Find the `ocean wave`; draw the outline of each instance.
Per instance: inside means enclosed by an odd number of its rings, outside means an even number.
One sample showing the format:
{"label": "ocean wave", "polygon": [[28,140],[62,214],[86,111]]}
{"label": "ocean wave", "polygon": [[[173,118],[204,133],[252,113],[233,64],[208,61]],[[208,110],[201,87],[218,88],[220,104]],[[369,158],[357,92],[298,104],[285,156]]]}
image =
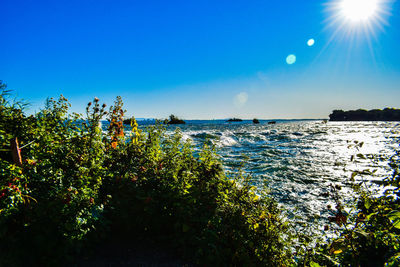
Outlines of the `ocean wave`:
{"label": "ocean wave", "polygon": [[[390,170],[387,166],[388,161],[383,161],[378,165],[374,165],[367,159],[358,158],[351,163],[350,156],[359,153],[370,155],[391,156],[397,148],[400,135],[400,130],[397,123],[353,122],[339,122],[323,124],[319,122],[299,121],[273,125],[231,124],[210,124],[186,125],[181,127],[183,139],[193,139],[197,147],[202,148],[201,144],[208,140],[214,143],[227,171],[234,170],[241,168],[251,175],[254,186],[268,184],[272,196],[292,215],[302,217],[306,222],[318,215],[323,219],[329,216],[328,212],[325,208],[330,199],[323,197],[331,184],[340,184],[344,191],[343,198],[348,201],[355,196],[348,181],[352,171],[376,168],[375,176],[364,175],[363,179],[372,184],[390,174]],[[364,142],[363,148],[354,149],[355,141]]]}
{"label": "ocean wave", "polygon": [[233,138],[232,137],[223,135],[219,139],[216,143],[217,147],[228,146],[233,146],[238,144],[238,141]]}

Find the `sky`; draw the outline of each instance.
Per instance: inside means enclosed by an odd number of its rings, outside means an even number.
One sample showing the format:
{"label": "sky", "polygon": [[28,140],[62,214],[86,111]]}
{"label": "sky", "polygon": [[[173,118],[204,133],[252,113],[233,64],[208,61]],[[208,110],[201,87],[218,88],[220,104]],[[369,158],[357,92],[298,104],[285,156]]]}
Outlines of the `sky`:
{"label": "sky", "polygon": [[327,118],[333,109],[366,109],[392,107],[400,108],[400,0],[363,0],[375,5],[373,10],[361,0],[309,0],[305,1],[291,0],[270,1],[246,0],[157,1],[79,0],[58,1],[0,0],[0,35],[0,78],[16,96],[30,103],[28,113],[38,112],[42,108],[47,97],[59,97],[62,93],[72,104],[71,111],[83,113],[87,103],[96,97],[110,106],[117,96],[122,96],[128,116],[151,118],[166,118],[170,113],[186,119],[219,119],[231,117],[269,119]]}

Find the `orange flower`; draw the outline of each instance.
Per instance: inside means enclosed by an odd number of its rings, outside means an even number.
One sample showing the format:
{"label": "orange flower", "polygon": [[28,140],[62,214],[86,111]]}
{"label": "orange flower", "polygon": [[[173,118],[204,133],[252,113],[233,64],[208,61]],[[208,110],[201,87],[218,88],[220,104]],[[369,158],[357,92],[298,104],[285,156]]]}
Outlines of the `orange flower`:
{"label": "orange flower", "polygon": [[114,140],[111,144],[114,149],[117,148],[117,142],[115,141]]}

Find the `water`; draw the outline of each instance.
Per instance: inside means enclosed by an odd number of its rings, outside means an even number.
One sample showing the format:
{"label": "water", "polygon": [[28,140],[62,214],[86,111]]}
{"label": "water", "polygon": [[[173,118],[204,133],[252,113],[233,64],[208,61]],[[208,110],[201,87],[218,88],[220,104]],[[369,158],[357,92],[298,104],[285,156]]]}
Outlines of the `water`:
{"label": "water", "polygon": [[[300,222],[312,225],[316,218],[326,220],[328,216],[332,215],[326,205],[336,206],[328,194],[330,184],[341,185],[341,197],[349,203],[355,195],[349,183],[351,173],[355,170],[376,170],[375,175],[364,175],[363,179],[373,186],[373,181],[380,180],[390,175],[391,171],[387,164],[389,156],[393,155],[395,150],[399,148],[400,134],[400,124],[396,122],[331,122],[325,123],[320,120],[316,121],[279,121],[275,124],[269,124],[266,120],[257,125],[249,121],[230,123],[218,121],[187,121],[187,125],[168,126],[168,132],[172,133],[177,126],[181,129],[184,140],[189,140],[199,149],[206,141],[214,143],[227,171],[233,171],[243,166],[244,171],[252,176],[252,181],[255,185],[268,184],[271,196],[284,206],[289,216],[296,217]],[[368,159],[356,158],[354,162],[350,161],[351,156],[360,153],[367,155],[376,155],[385,158],[377,164]],[[355,141],[364,142],[363,146],[358,150],[352,146]],[[320,224],[318,230],[324,227]]]}

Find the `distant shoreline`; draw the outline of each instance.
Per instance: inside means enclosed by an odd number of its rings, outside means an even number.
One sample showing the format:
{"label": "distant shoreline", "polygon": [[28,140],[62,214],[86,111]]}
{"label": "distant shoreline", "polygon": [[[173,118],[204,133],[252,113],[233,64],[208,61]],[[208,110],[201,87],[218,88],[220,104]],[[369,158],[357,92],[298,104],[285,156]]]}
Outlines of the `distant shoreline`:
{"label": "distant shoreline", "polygon": [[[207,120],[195,119],[186,119],[185,122],[190,125],[195,124],[211,123],[212,124],[232,124],[231,122],[230,122],[226,119],[211,119]],[[311,121],[323,121],[328,119],[259,119],[260,124],[268,124],[268,122],[285,123],[290,122]],[[136,120],[139,125],[152,125],[156,123],[156,121],[163,122],[164,120],[153,119],[149,118],[141,118]],[[242,121],[238,121],[233,124],[253,124],[253,119],[252,119],[243,119]],[[107,124],[108,120],[105,120],[101,122]],[[129,125],[129,123],[125,123],[125,125]],[[130,119],[126,119],[127,122]]]}
{"label": "distant shoreline", "polygon": [[367,110],[362,109],[345,111],[341,110],[334,110],[329,116],[331,121],[400,121],[400,109],[386,108],[382,110],[379,109]]}

